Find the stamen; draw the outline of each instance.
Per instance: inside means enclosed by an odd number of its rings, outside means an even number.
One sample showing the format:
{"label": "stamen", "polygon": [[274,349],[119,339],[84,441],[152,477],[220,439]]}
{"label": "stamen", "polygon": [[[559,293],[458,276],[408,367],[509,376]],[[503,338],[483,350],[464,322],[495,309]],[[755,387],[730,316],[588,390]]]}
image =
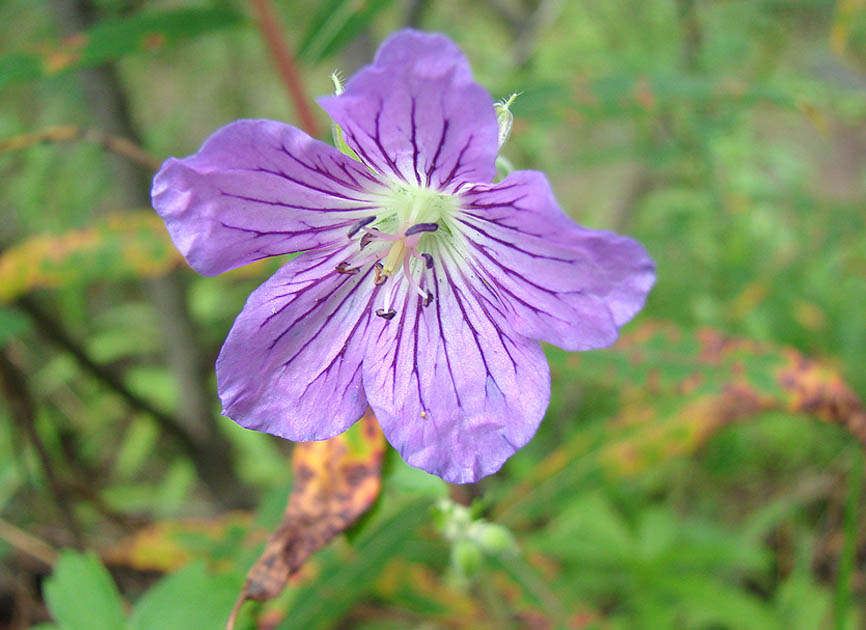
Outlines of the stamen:
{"label": "stamen", "polygon": [[387,276],[382,273],[383,267],[382,262],[376,262],[374,266],[375,274],[374,285],[381,286],[387,280]]}
{"label": "stamen", "polygon": [[397,314],[395,309],[391,308],[387,310],[380,308],[375,311],[376,315],[386,320],[391,320]]}
{"label": "stamen", "polygon": [[425,307],[429,306],[432,302],[434,298],[432,292],[428,290],[425,298],[423,302],[423,306]]}
{"label": "stamen", "polygon": [[438,223],[419,223],[412,226],[405,231],[405,236],[409,236],[423,232],[433,232],[438,231],[439,227]]}
{"label": "stamen", "polygon": [[372,232],[368,232],[360,239],[360,250],[365,249],[372,241],[377,240],[376,234]]}
{"label": "stamen", "polygon": [[427,300],[427,294],[419,285],[412,274],[409,264],[410,258],[406,256],[403,261],[403,269],[404,275],[412,290],[414,290],[422,299]]}
{"label": "stamen", "polygon": [[351,238],[356,234],[364,227],[374,221],[375,221],[376,217],[375,216],[371,216],[362,219],[357,222],[351,226],[348,232],[348,236]]}
{"label": "stamen", "polygon": [[344,261],[335,267],[336,271],[341,274],[353,275],[360,272],[360,267],[350,267],[348,262]]}
{"label": "stamen", "polygon": [[428,269],[432,269],[433,267],[433,258],[431,254],[427,253],[422,253],[421,256],[425,261],[426,267]]}

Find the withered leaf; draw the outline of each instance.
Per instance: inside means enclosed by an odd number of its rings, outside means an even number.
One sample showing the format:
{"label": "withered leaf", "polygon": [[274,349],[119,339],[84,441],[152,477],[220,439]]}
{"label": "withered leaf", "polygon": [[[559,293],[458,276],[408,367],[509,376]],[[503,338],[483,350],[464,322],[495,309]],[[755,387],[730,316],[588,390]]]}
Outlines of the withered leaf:
{"label": "withered leaf", "polygon": [[548,352],[553,380],[599,385],[617,390],[621,406],[611,418],[593,431],[579,432],[545,457],[525,482],[514,487],[499,503],[493,516],[498,519],[531,518],[531,509],[541,509],[552,492],[563,492],[583,474],[602,474],[609,477],[625,477],[638,474],[668,458],[693,453],[721,428],[772,410],[806,414],[842,427],[866,447],[866,408],[832,362],[806,356],[797,349],[725,334],[715,329],[687,330],[668,322],[649,322],[622,337],[613,347],[601,351],[575,354],[552,349]]}
{"label": "withered leaf", "polygon": [[231,630],[240,607],[247,600],[265,601],[279,595],[292,575],[297,572],[309,556],[351,525],[371,506],[378,496],[381,484],[380,471],[385,445],[384,437],[373,414],[368,410],[367,414],[347,432],[329,440],[299,443],[295,446],[293,454],[294,485],[281,524],[270,536],[263,552],[249,572],[227,626]]}

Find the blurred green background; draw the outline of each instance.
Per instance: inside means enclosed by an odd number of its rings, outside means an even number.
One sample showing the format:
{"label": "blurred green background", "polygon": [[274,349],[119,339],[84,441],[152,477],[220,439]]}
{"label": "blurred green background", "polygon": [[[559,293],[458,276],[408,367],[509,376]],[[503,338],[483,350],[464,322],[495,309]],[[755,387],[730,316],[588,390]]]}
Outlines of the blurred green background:
{"label": "blurred green background", "polygon": [[[503,152],[517,168],[545,170],[565,211],[588,227],[618,230],[642,240],[658,264],[658,281],[645,309],[616,348],[573,356],[551,348],[553,400],[539,434],[496,475],[470,487],[450,487],[387,456],[381,500],[359,525],[312,558],[279,599],[244,606],[237,628],[510,628],[863,630],[866,626],[866,525],[862,446],[850,433],[866,392],[866,6],[863,0],[274,0],[275,19],[295,60],[308,98],[331,92],[330,71],[352,75],[391,31],[407,26],[446,33],[464,49],[478,80],[498,99],[517,91],[514,131]],[[212,278],[198,277],[179,261],[148,203],[149,160],[116,139],[130,140],[158,160],[190,154],[215,128],[240,117],[300,122],[261,35],[253,3],[80,0],[1,0],[0,5],[0,592],[0,628],[120,629],[220,629],[268,532],[277,525],[291,486],[291,443],[240,429],[220,415],[212,367],[221,343],[249,293],[280,261]],[[472,508],[460,517],[508,527],[516,546],[486,546],[467,533],[453,535],[454,503],[433,504],[448,497]],[[322,139],[329,136],[325,114],[313,104]]]}

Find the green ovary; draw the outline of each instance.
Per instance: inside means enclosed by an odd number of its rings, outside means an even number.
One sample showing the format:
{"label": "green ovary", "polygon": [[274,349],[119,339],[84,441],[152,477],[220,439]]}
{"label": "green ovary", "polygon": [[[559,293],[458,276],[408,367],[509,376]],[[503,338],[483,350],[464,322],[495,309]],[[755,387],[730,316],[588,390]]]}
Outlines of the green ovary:
{"label": "green ovary", "polygon": [[420,223],[438,223],[443,228],[450,232],[450,224],[458,209],[459,202],[456,196],[425,187],[400,182],[394,184],[383,206],[382,222],[378,227],[384,231],[394,233],[398,231]]}

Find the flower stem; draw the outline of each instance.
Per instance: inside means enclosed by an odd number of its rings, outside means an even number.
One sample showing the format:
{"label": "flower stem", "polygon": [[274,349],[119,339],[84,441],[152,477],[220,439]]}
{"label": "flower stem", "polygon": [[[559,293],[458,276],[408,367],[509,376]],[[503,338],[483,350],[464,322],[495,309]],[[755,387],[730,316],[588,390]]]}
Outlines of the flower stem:
{"label": "flower stem", "polygon": [[256,14],[257,23],[268,49],[298,114],[301,128],[312,137],[318,137],[318,126],[310,106],[304,85],[293,57],[286,44],[284,39],[270,0],[249,0]]}

